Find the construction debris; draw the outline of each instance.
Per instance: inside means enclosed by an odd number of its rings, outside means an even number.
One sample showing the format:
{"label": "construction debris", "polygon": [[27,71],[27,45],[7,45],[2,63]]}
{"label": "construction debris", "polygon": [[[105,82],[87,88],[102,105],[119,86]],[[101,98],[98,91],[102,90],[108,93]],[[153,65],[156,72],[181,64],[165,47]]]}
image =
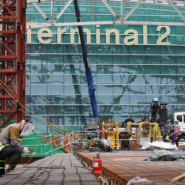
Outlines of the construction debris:
{"label": "construction debris", "polygon": [[147,161],[185,161],[185,157],[183,156],[177,155],[169,151],[165,150],[154,150],[153,153],[154,151],[154,156],[149,158],[148,160],[144,160]]}
{"label": "construction debris", "polygon": [[138,183],[143,182],[141,183],[146,182],[152,182],[147,180],[148,179],[137,177],[134,178],[128,181],[127,185],[132,185],[134,183]]}
{"label": "construction debris", "polygon": [[162,142],[157,141],[155,142],[151,142],[153,143],[149,142],[145,143],[145,145],[143,145],[141,149],[143,150],[156,149],[168,149],[175,150],[177,148],[176,145],[170,144],[172,143]]}

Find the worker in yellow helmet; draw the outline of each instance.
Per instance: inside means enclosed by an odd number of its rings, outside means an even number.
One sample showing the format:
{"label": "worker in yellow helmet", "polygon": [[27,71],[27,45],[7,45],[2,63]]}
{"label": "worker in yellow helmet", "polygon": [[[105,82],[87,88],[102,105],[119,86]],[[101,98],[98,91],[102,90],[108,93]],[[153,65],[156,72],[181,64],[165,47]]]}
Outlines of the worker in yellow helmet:
{"label": "worker in yellow helmet", "polygon": [[18,143],[19,137],[24,137],[35,132],[35,128],[34,124],[29,121],[22,120],[20,123],[12,124],[6,127],[0,134],[0,176],[4,175],[5,173],[5,166],[4,161],[9,158],[11,158],[7,172],[9,172],[13,170],[16,166],[18,162],[21,158],[22,153],[30,153],[29,149],[27,147],[23,147],[19,142]]}

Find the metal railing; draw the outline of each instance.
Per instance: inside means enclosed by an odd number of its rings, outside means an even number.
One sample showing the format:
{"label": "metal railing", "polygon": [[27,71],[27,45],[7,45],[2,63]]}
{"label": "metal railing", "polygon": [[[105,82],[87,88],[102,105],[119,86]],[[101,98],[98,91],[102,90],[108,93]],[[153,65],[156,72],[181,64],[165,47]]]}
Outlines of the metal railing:
{"label": "metal railing", "polygon": [[[35,151],[38,151],[40,147],[40,153],[39,151],[37,155],[41,155],[46,156],[51,155],[56,151],[65,150],[67,147],[71,150],[67,151],[72,153],[75,151],[82,151],[88,149],[92,149],[95,142],[100,141],[96,139],[90,139],[92,140],[87,139],[87,137],[96,133],[96,131],[76,131],[71,133],[64,135],[66,136],[61,136],[53,140],[52,139],[51,135],[47,136],[41,136],[41,138],[43,137],[48,138],[49,136],[49,140],[46,144],[38,145],[23,145],[27,147],[35,148]],[[107,140],[111,146],[111,142],[113,142],[116,147],[117,145],[117,148],[121,148],[122,142],[125,141],[132,142],[130,141],[135,141],[135,150],[137,151],[142,143],[142,139],[147,139],[145,140],[150,141],[150,139],[147,135],[148,131],[144,130],[140,130],[136,129],[135,131],[131,130],[119,131],[110,131],[111,134],[111,132],[118,133],[130,133],[130,137],[128,138],[124,138],[114,139],[108,138]],[[44,147],[50,147],[50,151],[44,152]],[[109,131],[98,131],[101,133],[105,133],[109,134]],[[54,142],[58,142],[57,146]],[[91,134],[87,136],[87,133]]]}

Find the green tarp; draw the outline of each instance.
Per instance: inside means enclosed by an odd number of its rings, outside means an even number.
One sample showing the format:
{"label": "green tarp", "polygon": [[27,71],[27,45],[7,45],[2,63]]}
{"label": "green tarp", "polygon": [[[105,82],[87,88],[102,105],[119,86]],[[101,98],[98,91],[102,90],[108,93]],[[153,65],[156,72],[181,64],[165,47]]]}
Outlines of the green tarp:
{"label": "green tarp", "polygon": [[154,154],[153,158],[149,159],[149,161],[185,161],[185,157],[178,155],[173,154],[172,152],[165,150],[154,150]]}

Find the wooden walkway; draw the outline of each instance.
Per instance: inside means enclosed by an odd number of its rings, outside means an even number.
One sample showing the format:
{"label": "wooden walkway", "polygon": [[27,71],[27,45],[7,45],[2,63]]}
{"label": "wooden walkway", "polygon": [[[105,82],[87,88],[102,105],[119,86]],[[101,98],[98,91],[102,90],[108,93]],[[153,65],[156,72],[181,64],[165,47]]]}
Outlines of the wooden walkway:
{"label": "wooden walkway", "polygon": [[[142,178],[147,178],[152,183],[135,183],[135,185],[143,185],[147,184],[154,185],[170,185],[174,184],[178,185],[185,184],[185,182],[173,183],[169,183],[173,178],[182,174],[185,173],[185,162],[169,161],[160,161],[156,162],[148,161],[144,161],[142,160],[153,155],[153,153],[145,152],[119,152],[117,153],[100,153],[100,157],[102,160],[102,167],[103,165],[102,171],[103,171],[101,180],[103,185],[106,184],[113,185],[126,185],[129,180],[138,176]],[[81,161],[88,166],[92,166],[92,161],[94,157],[97,153],[75,153]]]}
{"label": "wooden walkway", "polygon": [[[51,156],[44,158],[33,163],[25,166],[24,167],[20,167],[9,173],[3,177],[0,178],[0,185],[46,185],[100,185],[100,183],[98,182],[96,177],[86,169],[80,168],[78,168],[83,166],[82,165],[79,161],[73,154],[69,154],[65,153],[66,154],[55,154]],[[78,167],[74,167],[74,166],[78,166]]]}

